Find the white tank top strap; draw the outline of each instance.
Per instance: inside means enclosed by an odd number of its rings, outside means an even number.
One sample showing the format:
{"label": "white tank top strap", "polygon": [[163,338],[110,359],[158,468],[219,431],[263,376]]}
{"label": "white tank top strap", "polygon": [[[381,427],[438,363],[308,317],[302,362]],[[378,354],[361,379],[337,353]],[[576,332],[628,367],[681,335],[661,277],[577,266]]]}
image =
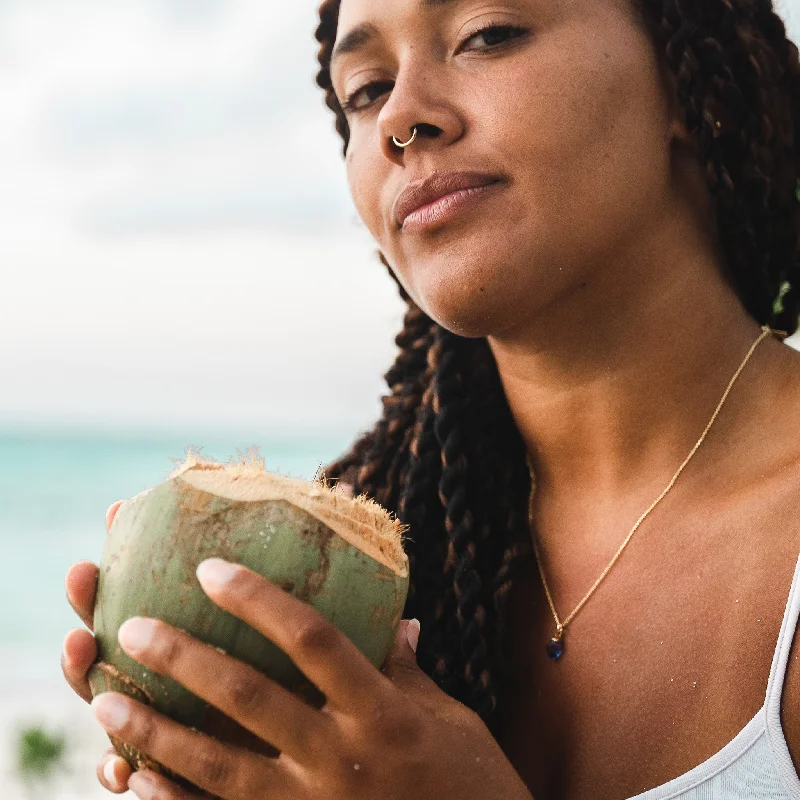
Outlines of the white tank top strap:
{"label": "white tank top strap", "polygon": [[780,721],[780,704],[789,654],[800,618],[800,554],[798,556],[767,684],[765,703],[735,738],[709,758],[686,773],[661,785],[638,794],[627,800],[800,800],[800,780],[793,764]]}
{"label": "white tank top strap", "polygon": [[792,798],[800,798],[800,779],[794,766],[782,728],[780,718],[781,700],[789,654],[795,634],[800,613],[800,555],[797,562],[775,651],[768,680],[765,704],[765,733],[783,784],[788,796]]}

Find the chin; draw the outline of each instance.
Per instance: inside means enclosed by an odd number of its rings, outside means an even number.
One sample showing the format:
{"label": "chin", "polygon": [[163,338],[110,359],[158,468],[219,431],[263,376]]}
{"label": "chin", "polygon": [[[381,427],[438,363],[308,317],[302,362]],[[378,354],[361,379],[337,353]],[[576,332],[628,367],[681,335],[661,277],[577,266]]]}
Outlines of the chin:
{"label": "chin", "polygon": [[508,326],[509,314],[519,301],[521,290],[512,283],[498,284],[495,277],[502,272],[489,276],[484,268],[479,275],[473,269],[455,270],[436,269],[430,264],[428,275],[416,274],[412,280],[411,295],[422,309],[437,323],[454,334],[468,338],[479,338],[488,336]]}
{"label": "chin", "polygon": [[522,262],[500,252],[480,252],[480,256],[458,260],[454,254],[437,253],[434,258],[420,259],[404,266],[404,283],[410,295],[425,313],[444,328],[460,336],[471,338],[501,336],[506,332],[530,323],[532,319],[547,313],[552,304],[567,299],[586,281],[580,270],[540,265],[552,263],[548,258],[532,253]]}

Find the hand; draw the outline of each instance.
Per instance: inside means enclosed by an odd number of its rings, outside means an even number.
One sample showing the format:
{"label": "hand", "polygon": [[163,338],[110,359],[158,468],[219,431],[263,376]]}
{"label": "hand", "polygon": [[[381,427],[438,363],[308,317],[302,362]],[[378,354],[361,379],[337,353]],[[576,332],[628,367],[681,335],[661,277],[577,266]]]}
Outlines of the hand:
{"label": "hand", "polygon": [[[384,800],[532,800],[531,795],[478,715],[446,694],[417,667],[415,653],[407,639],[408,621],[402,620],[395,642],[381,670],[376,669],[355,645],[314,608],[247,568],[211,558],[196,573],[205,592],[219,606],[249,624],[281,648],[325,697],[325,704],[316,709],[253,668],[159,620],[133,618],[120,627],[119,641],[124,651],[148,668],[171,677],[280,751],[278,757],[270,757],[220,741],[182,725],[121,693],[105,692],[91,703],[100,723],[110,733],[146,753],[198,787],[224,800],[351,800],[380,797]],[[190,800],[198,797],[161,775],[144,769],[131,775],[127,785],[141,799]]]}
{"label": "hand", "polygon": [[[68,571],[66,577],[66,591],[68,601],[79,617],[90,630],[78,628],[68,632],[64,640],[61,664],[63,673],[68,683],[77,694],[88,703],[93,699],[87,678],[88,669],[96,659],[97,651],[94,636],[89,632],[93,630],[94,606],[98,572],[98,567],[89,561],[75,563]],[[102,756],[96,769],[98,779],[105,788],[114,793],[122,793],[128,790],[128,779],[132,771],[127,761],[117,755],[111,746]],[[117,501],[108,508],[106,515],[106,530],[108,531],[116,513],[123,501]]]}
{"label": "hand", "polygon": [[[61,661],[62,671],[68,683],[77,694],[88,703],[93,699],[87,678],[87,672],[96,659],[97,651],[95,640],[92,634],[95,598],[99,567],[91,562],[83,561],[75,564],[68,570],[65,583],[68,602],[90,631],[80,628],[69,631],[64,640]],[[128,780],[132,771],[128,762],[117,754],[115,748],[111,747],[102,754],[96,769],[98,779],[102,786],[113,793],[125,793],[128,789]],[[105,523],[107,533],[123,500],[118,500],[107,509]],[[339,481],[335,488],[350,497],[354,494],[352,485]]]}

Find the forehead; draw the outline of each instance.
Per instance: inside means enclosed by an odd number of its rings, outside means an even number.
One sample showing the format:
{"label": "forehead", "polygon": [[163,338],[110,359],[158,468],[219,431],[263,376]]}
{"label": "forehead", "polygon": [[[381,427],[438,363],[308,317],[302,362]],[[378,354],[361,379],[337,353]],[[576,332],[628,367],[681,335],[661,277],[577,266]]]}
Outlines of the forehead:
{"label": "forehead", "polygon": [[378,15],[382,12],[386,13],[390,16],[404,11],[409,12],[425,12],[439,8],[457,5],[465,0],[341,0],[339,15],[340,24],[343,20],[361,18],[365,19]]}
{"label": "forehead", "polygon": [[[414,16],[431,16],[441,12],[452,12],[469,7],[481,12],[503,11],[510,8],[517,9],[525,8],[545,11],[555,5],[561,7],[565,6],[578,7],[586,4],[586,0],[341,0],[338,17],[337,32],[337,42],[355,27],[361,27],[366,23],[373,23],[377,26],[385,25],[391,27],[393,22],[399,22],[403,17]],[[592,6],[617,10],[621,9],[629,13],[637,10],[641,0],[587,0]]]}
{"label": "forehead", "polygon": [[397,21],[406,16],[430,15],[442,10],[477,4],[487,6],[487,10],[503,7],[503,2],[489,2],[477,0],[341,0],[338,18],[337,38],[348,33],[353,27],[365,22],[390,25],[393,21]]}
{"label": "forehead", "polygon": [[381,42],[386,35],[395,36],[415,35],[421,30],[433,30],[435,24],[454,15],[472,18],[480,14],[496,12],[510,12],[515,15],[520,14],[544,24],[557,18],[564,22],[569,20],[598,25],[597,32],[614,25],[617,13],[622,11],[624,16],[638,27],[646,28],[638,7],[642,0],[341,0],[339,10],[336,36],[330,62],[331,75],[339,73],[338,61],[349,61],[348,54],[355,59],[359,52]]}
{"label": "forehead", "polygon": [[336,39],[332,54],[332,63],[345,53],[353,52],[380,35],[383,30],[401,30],[404,24],[418,18],[429,18],[469,7],[487,11],[501,10],[510,6],[515,7],[551,2],[551,0],[499,0],[489,1],[485,0],[341,0],[338,17]]}

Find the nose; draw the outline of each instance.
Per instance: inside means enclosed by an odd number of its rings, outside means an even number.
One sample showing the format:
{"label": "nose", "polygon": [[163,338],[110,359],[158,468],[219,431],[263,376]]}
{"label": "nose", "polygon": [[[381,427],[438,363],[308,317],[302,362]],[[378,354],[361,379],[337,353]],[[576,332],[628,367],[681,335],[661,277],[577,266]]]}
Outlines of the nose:
{"label": "nose", "polygon": [[447,91],[447,80],[435,66],[407,61],[398,71],[394,85],[378,116],[378,129],[384,156],[401,164],[406,150],[395,144],[392,137],[403,143],[412,139],[413,127],[417,129],[416,137],[408,149],[417,150],[429,147],[432,139],[441,147],[456,142],[464,133],[464,121],[453,101],[452,93]]}

